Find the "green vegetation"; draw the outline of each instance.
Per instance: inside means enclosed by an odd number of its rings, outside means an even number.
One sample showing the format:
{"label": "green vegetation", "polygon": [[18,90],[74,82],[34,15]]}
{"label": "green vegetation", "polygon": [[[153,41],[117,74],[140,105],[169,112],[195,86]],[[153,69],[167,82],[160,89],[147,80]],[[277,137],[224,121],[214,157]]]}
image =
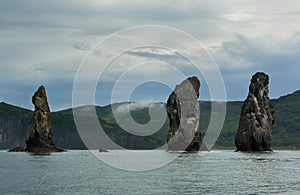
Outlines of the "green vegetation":
{"label": "green vegetation", "polygon": [[0,118],[20,119],[29,118],[27,117],[31,116],[32,111],[30,110],[15,106],[2,102],[0,104]]}
{"label": "green vegetation", "polygon": [[300,90],[290,95],[284,96],[278,99],[273,101],[275,105],[276,110],[275,117],[275,126],[273,131],[272,138],[271,146],[276,147],[294,149],[300,149]]}
{"label": "green vegetation", "polygon": [[[275,119],[276,120],[271,144],[272,148],[279,149],[300,149],[300,91],[295,92],[295,93],[272,100],[276,108]],[[168,119],[161,129],[152,135],[144,137],[132,135],[122,129],[115,121],[111,110],[111,106],[106,106],[104,107],[96,107],[96,111],[102,126],[109,137],[116,143],[126,148],[133,149],[148,149],[160,147],[165,144],[168,131]],[[52,113],[53,132],[56,144],[61,147],[65,148],[82,149],[84,146],[77,131],[75,126],[71,109],[61,111]],[[225,123],[215,146],[213,147],[216,149],[234,149],[234,137],[238,127],[240,111],[243,101],[227,102],[227,110]],[[33,113],[29,110],[9,105],[4,103],[0,103],[0,119],[20,119],[29,121]],[[200,105],[200,125],[201,131],[204,136],[210,119],[211,102],[203,101],[199,103]],[[131,115],[138,123],[143,124],[147,123],[150,119],[147,108],[142,108],[131,111]],[[18,130],[23,132],[12,136],[17,137],[24,134],[27,128]]]}

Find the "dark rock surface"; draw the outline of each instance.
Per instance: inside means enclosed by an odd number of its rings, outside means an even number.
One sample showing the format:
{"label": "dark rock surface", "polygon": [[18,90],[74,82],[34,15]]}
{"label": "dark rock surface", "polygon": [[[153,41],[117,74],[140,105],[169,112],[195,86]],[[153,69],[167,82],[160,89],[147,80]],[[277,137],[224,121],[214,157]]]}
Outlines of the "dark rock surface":
{"label": "dark rock surface", "polygon": [[56,147],[53,142],[52,133],[52,127],[51,120],[50,111],[44,86],[40,86],[36,92],[34,94],[32,98],[32,103],[34,104],[35,108],[34,115],[30,123],[27,131],[26,150],[29,152],[58,152],[63,151],[63,150]]}
{"label": "dark rock surface", "polygon": [[168,150],[179,151],[183,151],[194,152],[199,151],[202,143],[202,140],[199,125],[199,107],[198,100],[199,94],[200,82],[197,77],[190,77],[182,82],[181,84],[177,85],[175,89],[169,97],[167,103],[167,111],[169,119],[169,131],[167,139],[168,145]]}
{"label": "dark rock surface", "polygon": [[26,148],[22,147],[23,146],[18,146],[16,147],[11,149],[7,152],[26,152]]}
{"label": "dark rock surface", "polygon": [[269,77],[265,73],[259,72],[252,76],[250,87],[249,85],[249,93],[247,98],[244,102],[241,112],[240,117],[239,127],[237,133],[235,137],[235,144],[238,151],[271,151],[270,144],[272,131],[274,124],[274,115],[275,109],[268,96],[269,90],[268,91]]}

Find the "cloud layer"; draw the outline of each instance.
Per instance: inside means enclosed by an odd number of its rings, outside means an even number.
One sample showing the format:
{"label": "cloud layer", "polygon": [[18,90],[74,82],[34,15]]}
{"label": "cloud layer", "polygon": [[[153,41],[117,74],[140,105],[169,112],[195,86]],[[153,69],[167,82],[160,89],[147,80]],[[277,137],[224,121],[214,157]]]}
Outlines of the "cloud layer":
{"label": "cloud layer", "polygon": [[[31,95],[40,84],[46,85],[52,107],[55,110],[71,106],[73,81],[77,70],[84,58],[98,42],[110,34],[128,27],[148,24],[165,25],[177,28],[190,34],[200,41],[208,50],[219,66],[226,86],[229,100],[245,99],[250,78],[256,71],[264,71],[269,74],[271,79],[270,92],[272,97],[277,97],[298,89],[300,67],[298,63],[300,59],[300,3],[296,0],[281,1],[277,0],[247,0],[243,1],[235,0],[220,1],[216,0],[208,1],[196,0],[186,1],[176,0],[143,2],[139,1],[127,1],[69,0],[65,1],[49,0],[41,2],[37,0],[20,1],[14,0],[2,0],[0,4],[0,68],[0,94],[1,100],[22,106],[32,108],[30,101]],[[116,79],[120,73],[128,68],[125,64],[137,63],[141,60],[156,60],[171,64],[183,71],[186,76],[194,75],[202,77],[200,73],[191,68],[189,63],[178,56],[182,51],[146,48],[128,51],[121,56],[110,69],[106,70],[104,82],[99,84],[101,91],[97,91],[102,100],[96,103],[106,104],[110,103],[110,92]],[[162,74],[162,70],[155,68],[148,67],[146,71],[137,73],[137,75],[160,75],[172,79],[172,75]],[[209,99],[209,90],[202,80],[201,99]],[[157,100],[161,93],[159,89],[153,93]],[[94,51],[95,55],[101,56],[106,51]],[[157,36],[158,40],[165,41],[164,37]],[[123,37],[129,41],[133,36]],[[165,93],[160,100],[165,101]],[[174,38],[174,43],[181,42]]]}

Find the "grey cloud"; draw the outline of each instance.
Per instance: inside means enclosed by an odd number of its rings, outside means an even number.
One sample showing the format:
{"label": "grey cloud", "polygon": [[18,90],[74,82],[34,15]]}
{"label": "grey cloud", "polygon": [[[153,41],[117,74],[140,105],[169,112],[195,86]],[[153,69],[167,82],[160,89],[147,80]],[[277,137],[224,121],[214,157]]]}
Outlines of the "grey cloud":
{"label": "grey cloud", "polygon": [[[235,35],[236,39],[234,40],[223,42],[219,48],[211,49],[213,56],[220,67],[227,86],[227,92],[229,99],[242,99],[243,97],[239,92],[243,91],[247,88],[251,75],[258,71],[263,71],[270,75],[271,83],[271,97],[278,97],[284,94],[290,93],[299,89],[298,83],[300,82],[299,76],[297,76],[300,71],[299,61],[300,63],[300,46],[299,42],[300,38],[300,33],[294,33],[285,37],[277,36],[273,34],[269,34],[257,37],[252,37],[241,34]],[[234,89],[229,86],[235,86]]]}
{"label": "grey cloud", "polygon": [[146,48],[141,48],[128,51],[129,52],[125,53],[131,56],[145,58],[151,61],[161,61],[166,63],[172,66],[174,66],[179,70],[186,75],[192,75],[199,74],[199,72],[191,63],[182,53],[181,55],[181,51],[177,51],[175,50],[156,47],[144,47]]}
{"label": "grey cloud", "polygon": [[222,19],[222,14],[228,11],[224,7],[230,8],[227,4],[217,1],[208,2],[196,1],[184,2],[180,1],[166,2],[157,1],[153,2],[129,1],[112,1],[112,3],[97,1],[85,1],[81,0],[71,1],[60,1],[56,0],[40,2],[35,0],[21,1],[12,0],[10,1],[0,1],[0,16],[1,28],[45,28],[58,29],[62,28],[71,29],[80,29],[84,31],[88,34],[101,34],[118,30],[140,24],[151,23],[171,25],[181,23],[186,24],[193,20],[204,21],[211,19]]}
{"label": "grey cloud", "polygon": [[41,67],[34,67],[34,70],[37,71],[41,72],[45,71],[45,68]]}
{"label": "grey cloud", "polygon": [[73,48],[84,51],[88,51],[92,48],[91,47],[88,43],[82,42],[77,42],[79,43],[75,43],[73,46]]}
{"label": "grey cloud", "polygon": [[68,73],[72,74],[77,73],[77,70],[70,70],[68,71],[64,71],[64,73]]}
{"label": "grey cloud", "polygon": [[95,55],[101,56],[102,54],[103,53],[99,50],[97,50],[94,52],[94,56]]}
{"label": "grey cloud", "polygon": [[251,37],[241,34],[236,34],[236,40],[223,42],[221,46],[221,52],[230,57],[233,57],[238,60],[242,60],[250,63],[254,65],[258,65],[258,64],[267,66],[270,68],[274,68],[274,66],[291,64],[289,65],[296,65],[300,60],[300,33],[295,33],[291,35],[284,38],[276,36],[272,34],[268,34],[260,37]]}
{"label": "grey cloud", "polygon": [[129,55],[140,57],[158,59],[178,59],[182,58],[182,57],[178,51],[176,51],[168,49],[153,47],[146,47],[148,48],[143,48],[131,50],[127,52],[125,52]]}
{"label": "grey cloud", "polygon": [[300,14],[300,10],[294,10],[292,11],[280,13],[280,15],[286,15],[295,16],[299,16]]}
{"label": "grey cloud", "polygon": [[[240,99],[241,90],[247,88],[248,80],[252,73],[258,70],[266,71],[272,74],[273,82],[277,86],[275,95],[284,93],[288,90],[296,89],[299,82],[300,36],[296,33],[286,37],[288,33],[300,31],[299,20],[300,15],[297,7],[290,3],[298,1],[287,0],[285,9],[268,9],[265,13],[265,7],[258,9],[259,5],[250,0],[243,1],[231,0],[222,1],[216,0],[208,1],[196,0],[184,1],[180,0],[164,1],[122,1],[110,0],[106,1],[90,0],[46,0],[42,2],[38,0],[1,0],[0,5],[0,49],[1,69],[0,76],[2,85],[0,97],[20,105],[26,105],[17,99],[22,91],[30,97],[33,90],[32,84],[36,85],[46,82],[55,96],[56,91],[61,91],[61,97],[51,98],[56,108],[69,103],[70,105],[72,84],[76,71],[85,53],[93,44],[104,37],[121,29],[139,25],[152,24],[171,26],[187,32],[194,36],[207,46],[220,45],[216,47],[212,47],[211,51],[220,67],[229,91],[232,99]],[[195,74],[195,70],[187,68],[186,62],[176,52],[166,53],[137,50],[126,53],[135,59],[139,57],[171,61],[175,66],[185,70],[187,75]],[[3,90],[8,87],[18,89],[11,92]],[[276,3],[269,1],[273,4],[266,3],[266,8],[270,8]],[[234,32],[240,33],[235,36],[235,40],[231,40]],[[159,93],[151,91],[151,95],[160,96]],[[101,51],[96,51],[94,55],[102,55]],[[274,80],[282,80],[284,74],[284,81],[274,82]],[[109,99],[106,93],[103,101]],[[68,96],[64,96],[64,91],[68,91]],[[273,35],[260,36],[268,33]],[[26,88],[21,84],[31,86]],[[3,97],[10,93],[10,97]],[[69,85],[62,86],[63,82]]]}

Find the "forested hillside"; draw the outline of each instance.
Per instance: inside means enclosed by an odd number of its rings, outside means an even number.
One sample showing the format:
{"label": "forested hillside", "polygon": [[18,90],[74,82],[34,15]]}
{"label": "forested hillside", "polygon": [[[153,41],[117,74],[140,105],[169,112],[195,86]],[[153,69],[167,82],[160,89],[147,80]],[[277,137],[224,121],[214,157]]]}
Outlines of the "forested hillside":
{"label": "forested hillside", "polygon": [[[275,115],[276,119],[271,145],[274,148],[300,149],[300,90],[295,93],[281,97],[272,101],[276,107],[276,111]],[[100,122],[108,135],[114,142],[126,148],[133,149],[150,149],[159,147],[165,144],[168,130],[168,119],[162,127],[162,128],[153,135],[144,137],[131,135],[118,126],[115,121],[111,110],[111,106],[96,107],[97,114]],[[33,115],[32,111],[4,103],[0,103],[0,148],[5,149],[11,148],[17,145],[24,145],[28,123]],[[84,149],[85,147],[80,138],[75,126],[71,109],[51,113],[52,114],[53,134],[56,145],[63,148],[72,149]],[[243,101],[227,102],[227,111],[225,123],[215,147],[216,148],[234,148],[234,137],[238,127],[240,111]],[[200,124],[201,130],[204,136],[210,118],[211,102],[203,101],[198,104],[200,104]],[[150,119],[148,112],[148,108],[142,107],[131,110],[131,115],[137,122],[142,124],[147,123]],[[85,109],[88,117],[90,106],[86,106],[77,109]],[[123,103],[116,106],[128,106],[128,103]]]}

